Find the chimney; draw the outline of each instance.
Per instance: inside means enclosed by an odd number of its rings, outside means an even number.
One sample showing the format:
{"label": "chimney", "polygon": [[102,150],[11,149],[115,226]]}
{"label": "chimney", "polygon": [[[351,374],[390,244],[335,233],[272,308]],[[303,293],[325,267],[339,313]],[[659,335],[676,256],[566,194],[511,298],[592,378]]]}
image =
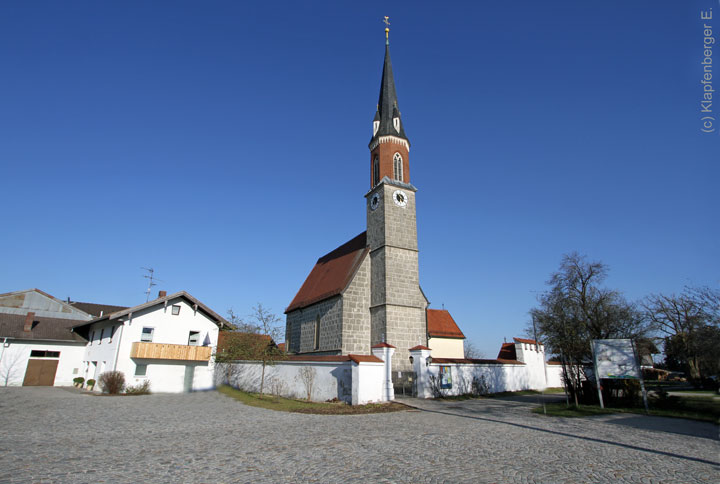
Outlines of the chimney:
{"label": "chimney", "polygon": [[31,332],[33,323],[35,317],[35,313],[33,312],[28,312],[25,319],[23,331],[26,332]]}
{"label": "chimney", "polygon": [[160,290],[158,294],[158,298],[162,298],[167,296],[167,292],[163,290]]}

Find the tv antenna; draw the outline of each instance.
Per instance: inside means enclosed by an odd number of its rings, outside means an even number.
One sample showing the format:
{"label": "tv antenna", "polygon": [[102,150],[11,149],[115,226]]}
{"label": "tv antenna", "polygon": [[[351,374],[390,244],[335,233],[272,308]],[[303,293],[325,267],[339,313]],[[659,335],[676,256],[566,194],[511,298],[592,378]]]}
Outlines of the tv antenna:
{"label": "tv antenna", "polygon": [[152,268],[140,267],[149,273],[143,276],[144,278],[148,279],[148,286],[145,292],[146,294],[146,302],[148,302],[151,293],[152,287],[157,285],[155,281],[162,282],[164,281],[154,278],[154,269]]}

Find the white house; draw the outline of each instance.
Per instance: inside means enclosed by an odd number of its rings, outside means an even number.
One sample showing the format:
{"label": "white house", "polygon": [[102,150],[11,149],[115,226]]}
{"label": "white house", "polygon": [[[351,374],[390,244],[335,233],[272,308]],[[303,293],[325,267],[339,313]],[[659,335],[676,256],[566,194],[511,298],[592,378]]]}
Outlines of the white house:
{"label": "white house", "polygon": [[98,379],[103,372],[114,370],[124,372],[126,385],[137,385],[149,379],[152,392],[180,392],[213,388],[213,369],[212,355],[217,343],[220,328],[230,326],[227,321],[191,295],[183,291],[168,296],[162,290],[158,298],[150,302],[104,315],[82,324],[73,327],[73,331],[88,340],[82,359],[81,375],[86,379]]}
{"label": "white house", "polygon": [[[69,331],[71,327],[92,319],[87,307],[79,308],[70,303],[60,300],[38,289],[31,289],[0,294],[0,386],[59,386],[72,385],[73,378],[79,376],[82,358],[86,342],[82,337]],[[93,305],[95,309],[102,306]]]}

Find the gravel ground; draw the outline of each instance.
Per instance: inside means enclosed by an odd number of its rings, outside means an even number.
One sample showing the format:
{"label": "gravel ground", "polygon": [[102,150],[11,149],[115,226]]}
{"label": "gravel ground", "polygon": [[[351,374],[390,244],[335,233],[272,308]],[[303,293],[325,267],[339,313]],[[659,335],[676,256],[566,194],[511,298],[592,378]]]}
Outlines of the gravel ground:
{"label": "gravel ground", "polygon": [[720,482],[720,445],[716,425],[691,421],[626,414],[579,419],[549,418],[529,413],[533,399],[489,399],[455,402],[407,400],[421,410],[369,415],[333,416],[284,413],[250,407],[215,392],[127,397],[100,397],[83,394],[75,389],[30,387],[22,388],[0,388],[0,482],[115,483],[158,482],[168,483],[283,482],[343,483],[352,482],[594,483],[611,482],[673,483]]}

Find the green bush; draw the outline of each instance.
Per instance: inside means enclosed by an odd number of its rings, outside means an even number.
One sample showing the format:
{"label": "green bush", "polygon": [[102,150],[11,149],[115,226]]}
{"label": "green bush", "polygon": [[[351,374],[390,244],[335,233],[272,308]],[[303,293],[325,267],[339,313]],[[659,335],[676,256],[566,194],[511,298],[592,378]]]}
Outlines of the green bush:
{"label": "green bush", "polygon": [[145,395],[150,394],[150,380],[146,380],[143,382],[135,386],[130,386],[126,388],[125,393],[129,395]]}
{"label": "green bush", "polygon": [[92,379],[88,379],[87,382],[87,386],[94,386],[96,384],[96,380]]}
{"label": "green bush", "polygon": [[73,382],[77,384],[82,385],[84,382],[85,381],[83,377],[77,377],[73,379]]}

